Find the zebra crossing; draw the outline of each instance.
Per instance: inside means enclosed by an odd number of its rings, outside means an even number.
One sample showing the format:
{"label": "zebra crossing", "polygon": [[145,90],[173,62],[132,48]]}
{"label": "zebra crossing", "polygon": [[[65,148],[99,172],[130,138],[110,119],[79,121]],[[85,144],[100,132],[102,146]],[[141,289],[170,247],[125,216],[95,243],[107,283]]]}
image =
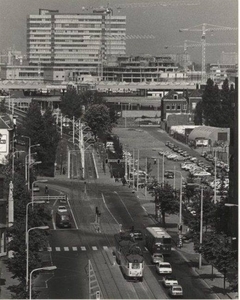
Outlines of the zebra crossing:
{"label": "zebra crossing", "polygon": [[90,247],[82,246],[71,246],[73,247],[66,246],[58,247],[60,246],[52,247],[49,246],[49,247],[43,249],[43,248],[38,251],[43,252],[43,251],[52,252],[75,252],[80,251],[80,252],[92,250],[95,251],[102,250],[102,249],[106,251],[106,250],[111,249],[107,246],[98,247],[96,246],[88,246]]}

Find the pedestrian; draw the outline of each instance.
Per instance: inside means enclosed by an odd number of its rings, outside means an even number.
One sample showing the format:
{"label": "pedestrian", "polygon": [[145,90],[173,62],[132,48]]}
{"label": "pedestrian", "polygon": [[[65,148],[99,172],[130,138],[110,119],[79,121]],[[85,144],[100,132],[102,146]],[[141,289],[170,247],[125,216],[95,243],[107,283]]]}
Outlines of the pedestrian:
{"label": "pedestrian", "polygon": [[48,194],[49,190],[48,192],[48,186],[46,184],[45,189],[45,194]]}

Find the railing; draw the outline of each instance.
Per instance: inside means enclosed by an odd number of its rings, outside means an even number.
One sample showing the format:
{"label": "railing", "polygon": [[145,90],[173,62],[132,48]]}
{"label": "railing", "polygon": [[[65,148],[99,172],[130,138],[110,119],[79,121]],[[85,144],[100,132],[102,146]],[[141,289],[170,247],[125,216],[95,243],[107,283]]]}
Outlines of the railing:
{"label": "railing", "polygon": [[67,196],[65,195],[54,196],[44,195],[41,196],[41,195],[37,196],[34,196],[34,200],[43,200],[48,201],[52,200],[67,201]]}

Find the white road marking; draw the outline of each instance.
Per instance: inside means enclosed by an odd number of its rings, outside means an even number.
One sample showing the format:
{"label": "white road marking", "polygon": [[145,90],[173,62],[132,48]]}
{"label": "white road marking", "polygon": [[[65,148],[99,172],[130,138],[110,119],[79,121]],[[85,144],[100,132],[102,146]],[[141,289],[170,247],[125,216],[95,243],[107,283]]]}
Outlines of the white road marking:
{"label": "white road marking", "polygon": [[92,250],[95,250],[96,252],[97,248],[96,246],[92,246]]}
{"label": "white road marking", "polygon": [[117,224],[120,226],[120,225],[109,209],[106,203],[103,193],[102,192],[102,197],[104,204],[108,211],[111,215]]}
{"label": "white road marking", "polygon": [[55,247],[56,252],[57,251],[61,251],[60,247]]}
{"label": "white road marking", "polygon": [[86,251],[86,247],[85,246],[81,246],[81,250],[84,251]]}
{"label": "white road marking", "polygon": [[77,247],[72,247],[73,252],[74,251],[77,251],[78,250]]}
{"label": "white road marking", "polygon": [[108,250],[108,246],[103,246],[104,251],[105,250]]}
{"label": "white road marking", "polygon": [[52,251],[52,247],[47,247],[47,251],[51,252]]}
{"label": "white road marking", "polygon": [[129,215],[132,220],[133,221],[134,221],[132,217],[125,204],[122,200],[118,193],[115,191],[113,192],[116,194],[117,194],[120,200],[124,206]]}
{"label": "white road marking", "polygon": [[64,247],[64,251],[69,251],[69,247]]}
{"label": "white road marking", "polygon": [[146,208],[144,206],[140,206],[146,211],[147,212]]}

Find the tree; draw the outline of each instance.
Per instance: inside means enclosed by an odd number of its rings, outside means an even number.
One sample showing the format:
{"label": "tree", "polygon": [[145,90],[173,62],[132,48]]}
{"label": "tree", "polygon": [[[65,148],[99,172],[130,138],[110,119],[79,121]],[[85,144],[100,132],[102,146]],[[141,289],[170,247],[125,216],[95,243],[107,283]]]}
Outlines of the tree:
{"label": "tree", "polygon": [[67,92],[62,96],[61,97],[61,102],[60,107],[63,114],[63,115],[67,115],[70,118],[74,117],[73,116],[77,119],[81,117],[83,112],[82,110],[83,102],[84,104],[84,99],[82,94],[78,94],[76,89],[73,87],[68,87]]}
{"label": "tree", "polygon": [[156,204],[160,205],[160,209],[162,220],[163,225],[165,225],[165,215],[166,213],[170,214],[174,214],[178,212],[179,210],[179,202],[177,198],[176,197],[176,192],[169,183],[165,183],[155,187],[155,200]]}
{"label": "tree", "polygon": [[196,106],[196,108],[194,112],[194,124],[197,125],[202,125],[203,123],[203,115],[202,100],[198,102]]}
{"label": "tree", "polygon": [[108,109],[105,105],[101,104],[100,105],[96,104],[89,107],[84,116],[84,119],[87,124],[91,129],[95,137],[95,139],[97,135],[102,133],[111,132],[112,128],[111,122]]}
{"label": "tree", "polygon": [[0,113],[6,113],[7,109],[6,111],[5,103],[5,101],[6,103],[5,98],[1,101],[0,106]]}
{"label": "tree", "polygon": [[105,104],[106,106],[106,101],[98,91],[94,91],[88,90],[82,93],[83,100],[83,104],[87,110],[91,105],[100,104]]}

